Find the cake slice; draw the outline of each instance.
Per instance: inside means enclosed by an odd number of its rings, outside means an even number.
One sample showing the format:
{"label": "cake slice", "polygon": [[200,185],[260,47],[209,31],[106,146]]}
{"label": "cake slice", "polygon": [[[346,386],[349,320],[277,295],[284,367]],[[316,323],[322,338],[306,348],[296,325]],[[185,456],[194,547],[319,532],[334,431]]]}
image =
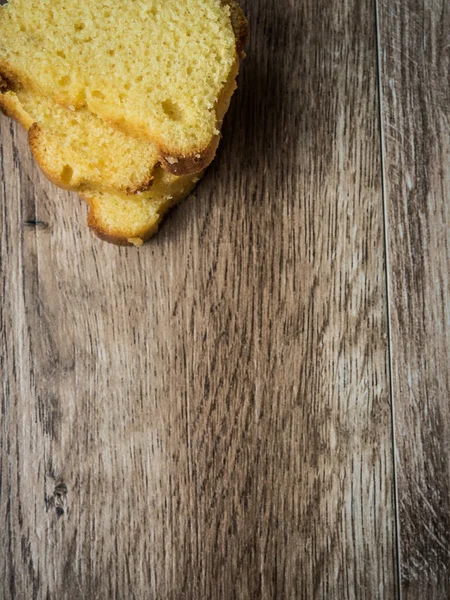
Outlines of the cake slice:
{"label": "cake slice", "polygon": [[213,159],[218,144],[220,127],[234,89],[247,30],[245,17],[234,0],[141,0],[118,2],[114,0],[91,0],[85,3],[74,0],[42,0],[33,3],[28,0],[11,0],[0,8],[0,72],[9,89],[22,87],[52,98],[68,108],[87,109],[128,134],[151,142],[156,146],[160,161],[166,169],[176,174],[201,172]]}
{"label": "cake slice", "polygon": [[158,163],[157,149],[150,142],[125,135],[90,113],[87,109],[72,110],[62,107],[46,97],[22,89],[17,91],[0,94],[0,106],[6,114],[16,119],[29,131],[29,142],[36,161],[46,176],[55,184],[66,189],[79,190],[89,186],[107,191],[131,194],[147,190],[152,186],[153,171]]}
{"label": "cake slice", "polygon": [[140,246],[157,232],[162,219],[169,209],[187,197],[191,192],[199,180],[202,174],[198,175],[175,176],[166,172],[159,168],[155,173],[155,182],[150,191],[130,196],[93,190],[87,190],[80,195],[89,205],[88,226],[102,239],[118,245],[131,245]]}

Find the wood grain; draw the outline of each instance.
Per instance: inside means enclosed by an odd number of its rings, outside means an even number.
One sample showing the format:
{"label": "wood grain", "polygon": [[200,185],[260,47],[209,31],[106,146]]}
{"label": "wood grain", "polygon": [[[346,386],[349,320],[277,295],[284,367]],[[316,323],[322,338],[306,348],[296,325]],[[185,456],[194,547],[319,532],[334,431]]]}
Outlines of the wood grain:
{"label": "wood grain", "polygon": [[24,134],[2,117],[1,293],[2,427],[0,498],[0,598],[173,599],[393,599],[396,593],[392,438],[389,394],[380,138],[377,98],[375,13],[370,0],[343,0],[338,10],[327,0],[256,0],[244,3],[250,19],[250,43],[239,90],[226,123],[222,151],[195,195],[174,212],[157,238],[141,250],[112,247],[94,239],[84,227],[85,210],[73,196],[58,191],[42,178],[31,160]]}
{"label": "wood grain", "polygon": [[391,297],[392,354],[400,513],[402,568],[404,597],[413,599],[450,597],[450,301],[450,6],[447,0],[437,0],[427,3],[417,0],[380,2],[380,24],[382,56],[383,105],[386,155],[386,193],[389,248],[389,276]]}

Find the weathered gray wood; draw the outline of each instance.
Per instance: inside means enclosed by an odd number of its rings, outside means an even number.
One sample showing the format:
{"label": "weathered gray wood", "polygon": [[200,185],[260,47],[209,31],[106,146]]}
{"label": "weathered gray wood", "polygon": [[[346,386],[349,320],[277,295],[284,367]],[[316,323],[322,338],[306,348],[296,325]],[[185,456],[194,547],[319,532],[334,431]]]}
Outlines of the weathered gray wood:
{"label": "weathered gray wood", "polygon": [[395,405],[403,591],[406,599],[448,599],[450,595],[450,260],[450,3],[446,0],[418,1],[382,1],[380,5],[384,128],[385,132],[387,212],[389,251],[389,270],[392,341],[393,387]]}
{"label": "weathered gray wood", "polygon": [[343,0],[338,9],[326,0],[245,2],[250,21],[251,39],[238,93],[226,123],[221,153],[195,196],[177,209],[159,235],[142,250],[115,248],[92,238],[84,224],[85,210],[74,197],[56,190],[40,176],[27,151],[25,136],[2,117],[1,293],[2,421],[0,503],[0,596],[7,598],[189,598],[393,599],[396,592],[392,446],[389,395],[379,125],[377,99],[375,14],[370,0]]}

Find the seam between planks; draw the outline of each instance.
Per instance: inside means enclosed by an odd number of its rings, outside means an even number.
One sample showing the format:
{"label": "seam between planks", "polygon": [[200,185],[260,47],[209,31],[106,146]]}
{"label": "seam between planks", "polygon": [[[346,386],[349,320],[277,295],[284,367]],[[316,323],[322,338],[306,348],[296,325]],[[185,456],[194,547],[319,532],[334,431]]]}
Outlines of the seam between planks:
{"label": "seam between planks", "polygon": [[379,124],[380,138],[381,163],[383,222],[385,266],[386,306],[387,316],[388,355],[389,390],[391,413],[391,428],[393,472],[396,552],[396,564],[397,595],[398,600],[402,600],[401,569],[400,519],[399,514],[398,489],[397,464],[396,460],[397,454],[395,423],[395,402],[393,384],[393,377],[391,311],[391,292],[389,278],[389,252],[387,196],[386,175],[386,151],[384,131],[384,121],[382,75],[382,51],[379,14],[380,16],[379,4],[381,0],[374,0],[376,36],[377,74]]}

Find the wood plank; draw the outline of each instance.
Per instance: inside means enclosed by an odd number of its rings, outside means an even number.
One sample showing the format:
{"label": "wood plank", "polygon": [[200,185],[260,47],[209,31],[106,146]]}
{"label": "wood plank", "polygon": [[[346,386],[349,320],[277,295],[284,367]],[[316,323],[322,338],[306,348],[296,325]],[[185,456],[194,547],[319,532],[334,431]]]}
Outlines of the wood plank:
{"label": "wood plank", "polygon": [[379,126],[377,101],[375,17],[371,0],[343,0],[338,11],[326,0],[257,0],[244,3],[251,22],[251,40],[240,86],[225,127],[225,137],[219,157],[193,198],[176,210],[155,240],[142,249],[119,249],[94,240],[84,227],[84,209],[74,197],[57,191],[40,176],[27,151],[24,134],[1,118],[2,164],[1,258],[3,395],[0,499],[0,596],[18,598],[204,598],[393,599],[396,593],[392,442],[389,394]]}
{"label": "wood plank", "polygon": [[394,402],[395,406],[402,566],[404,599],[450,598],[450,239],[450,6],[447,0],[433,0],[427,3],[417,0],[380,2],[384,128],[385,132],[387,213],[388,224]]}

